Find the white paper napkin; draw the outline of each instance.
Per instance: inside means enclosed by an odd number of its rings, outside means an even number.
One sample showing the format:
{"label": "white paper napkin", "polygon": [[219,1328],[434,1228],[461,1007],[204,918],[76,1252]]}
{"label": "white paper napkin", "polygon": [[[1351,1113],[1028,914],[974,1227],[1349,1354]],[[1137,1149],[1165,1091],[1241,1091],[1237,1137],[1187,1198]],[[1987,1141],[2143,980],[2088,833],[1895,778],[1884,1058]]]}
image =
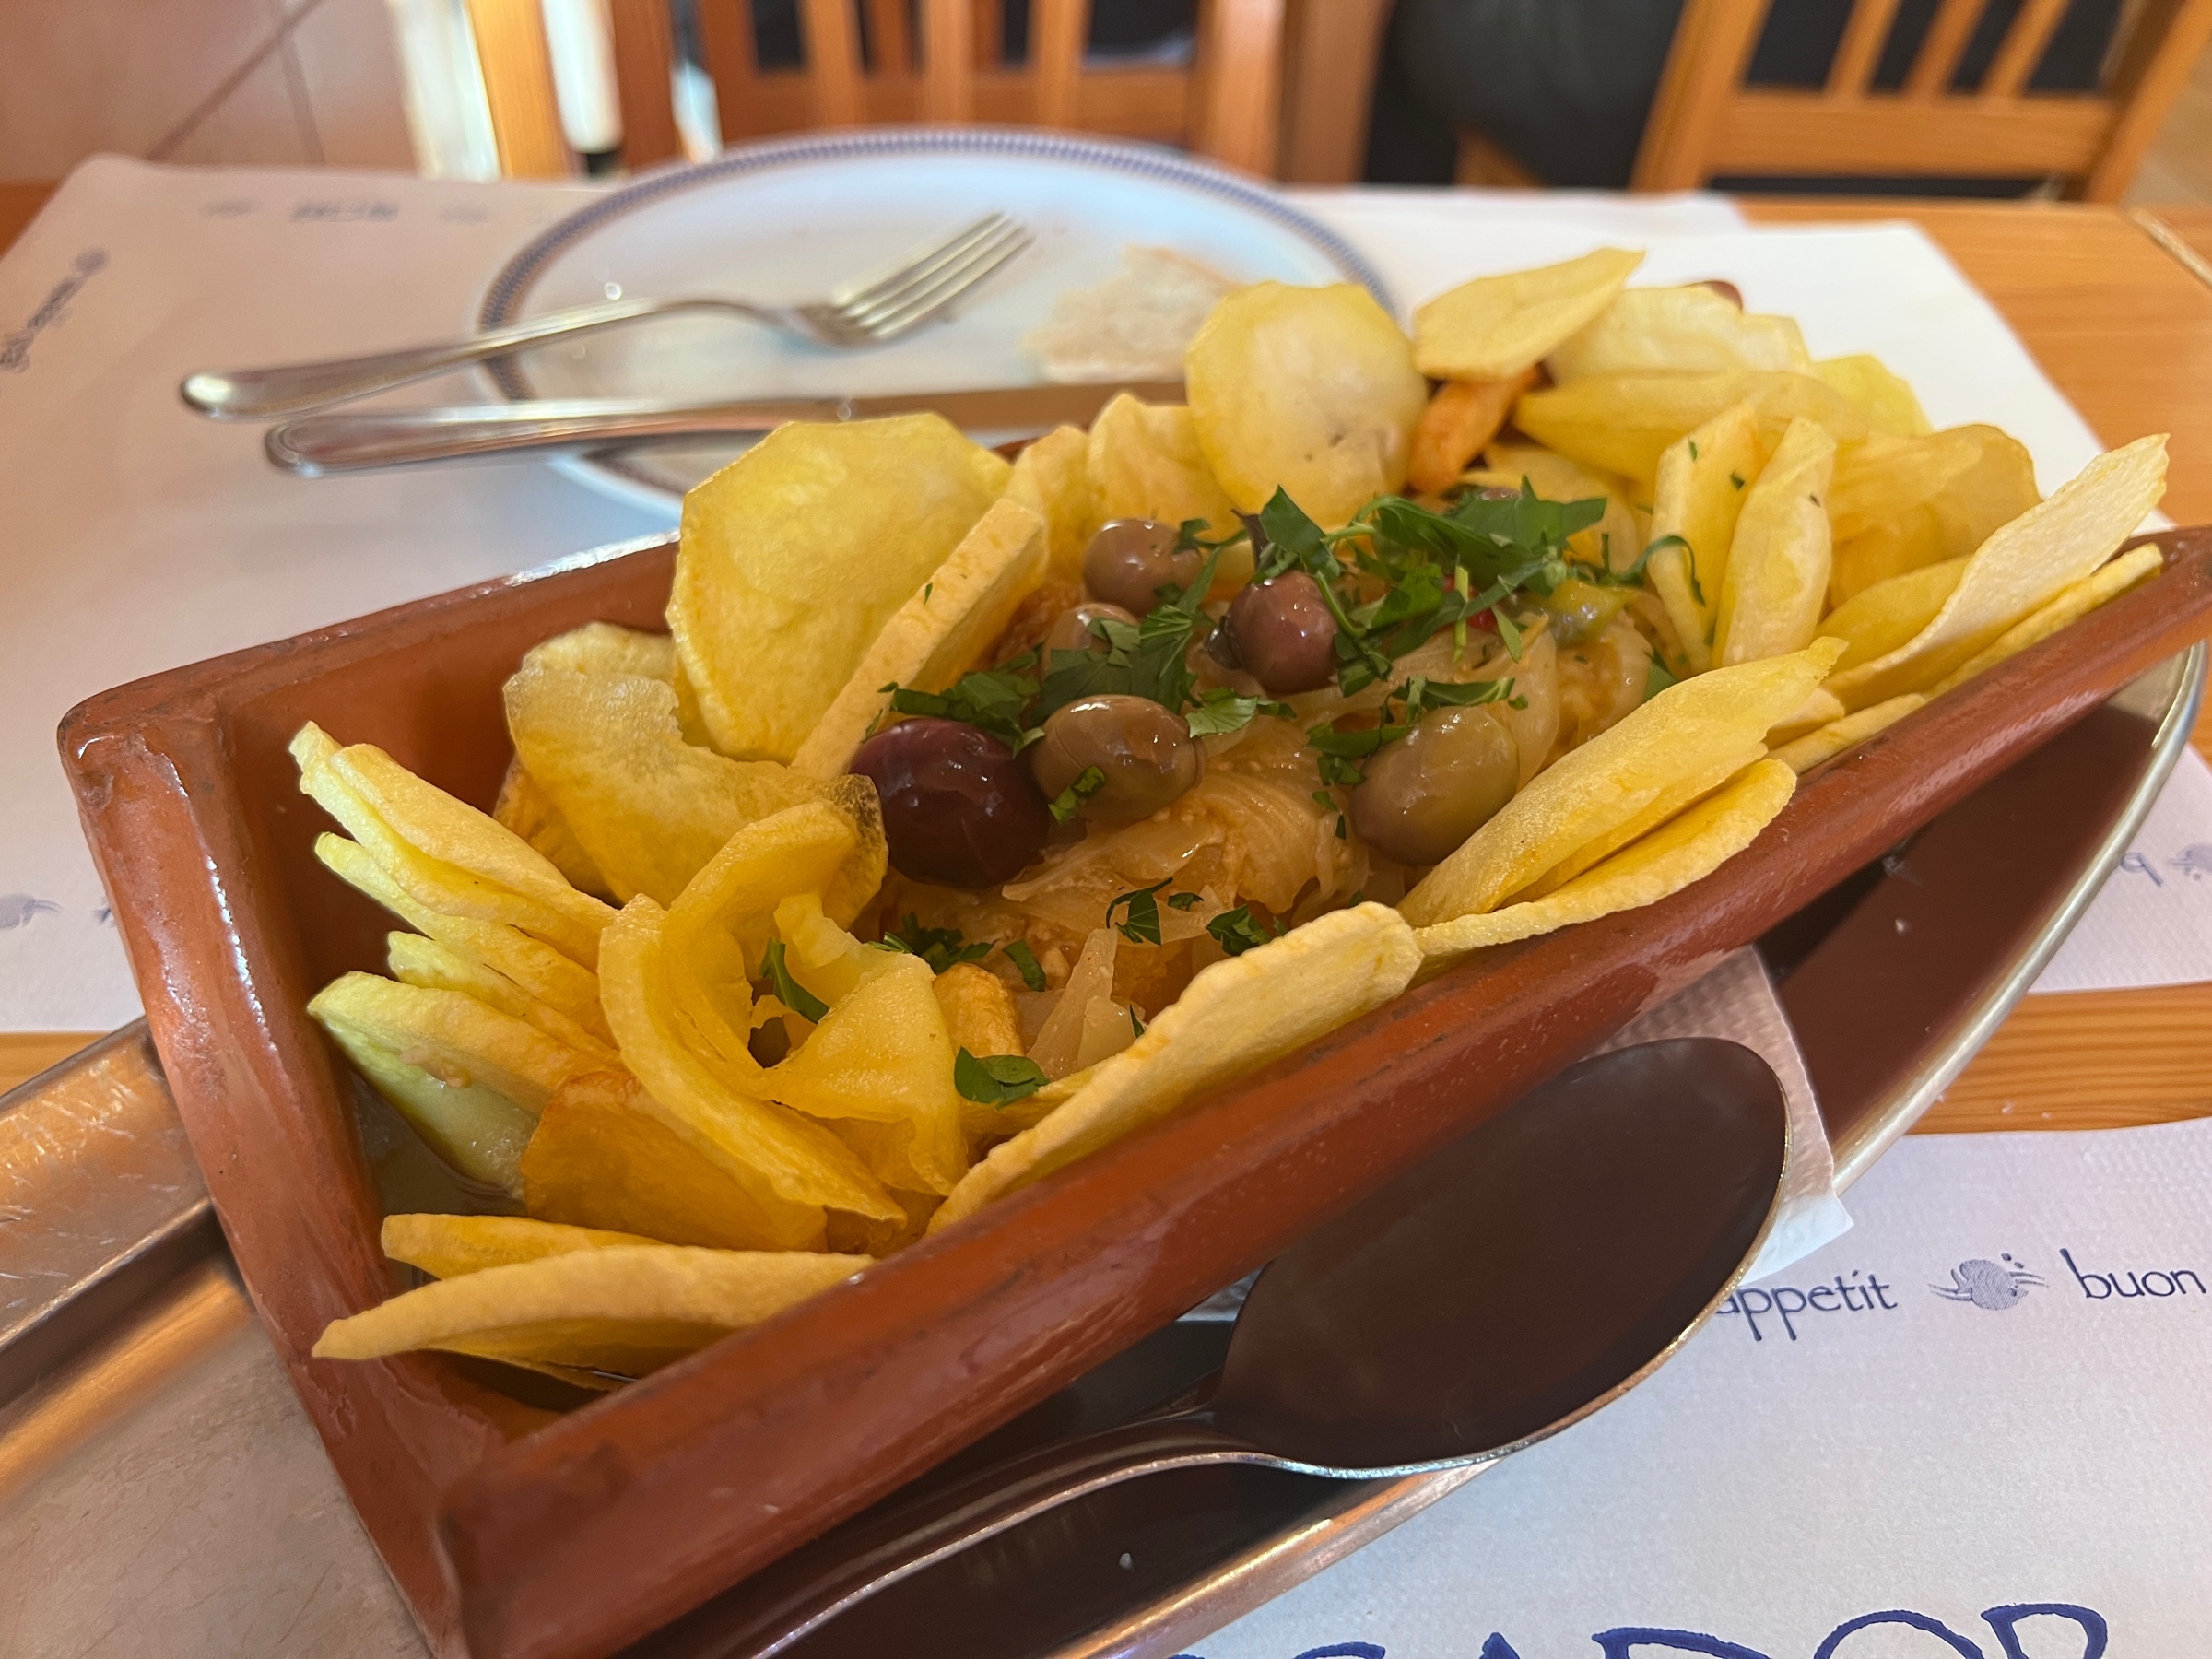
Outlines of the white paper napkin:
{"label": "white paper napkin", "polygon": [[2212,769],[2194,748],[2181,756],[2172,775],[2112,875],[2031,989],[2041,993],[2212,982]]}

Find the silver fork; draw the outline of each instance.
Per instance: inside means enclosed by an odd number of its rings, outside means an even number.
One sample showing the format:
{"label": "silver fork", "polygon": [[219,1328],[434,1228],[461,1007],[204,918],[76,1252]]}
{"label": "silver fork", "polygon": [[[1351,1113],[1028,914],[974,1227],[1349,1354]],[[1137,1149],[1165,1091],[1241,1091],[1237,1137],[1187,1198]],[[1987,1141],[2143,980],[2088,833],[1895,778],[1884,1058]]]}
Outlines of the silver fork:
{"label": "silver fork", "polygon": [[1032,233],[1004,213],[994,212],[916,254],[883,276],[841,286],[821,301],[778,307],[725,296],[634,300],[561,312],[462,340],[360,357],[254,369],[194,372],[179,390],[188,406],[219,418],[265,418],[291,415],[357,398],[523,348],[653,317],[700,310],[735,312],[806,342],[844,350],[888,343],[934,318],[1030,244]]}

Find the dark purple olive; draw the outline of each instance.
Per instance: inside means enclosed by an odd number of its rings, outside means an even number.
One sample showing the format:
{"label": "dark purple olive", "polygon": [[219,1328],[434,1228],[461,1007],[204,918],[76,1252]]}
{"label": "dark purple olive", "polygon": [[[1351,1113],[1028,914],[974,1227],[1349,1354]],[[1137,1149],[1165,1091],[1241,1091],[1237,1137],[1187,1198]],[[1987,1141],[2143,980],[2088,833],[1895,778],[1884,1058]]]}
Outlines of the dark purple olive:
{"label": "dark purple olive", "polygon": [[1204,753],[1183,719],[1155,701],[1133,696],[1112,694],[1082,699],[1057,711],[1045,722],[1042,736],[1031,749],[1031,764],[1038,785],[1048,799],[1055,799],[1090,768],[1097,767],[1104,778],[1100,789],[1084,798],[1084,815],[1103,823],[1129,823],[1151,815],[1193,787],[1204,771]]}
{"label": "dark purple olive", "polygon": [[1352,826],[1368,843],[1394,859],[1411,865],[1434,865],[1448,856],[1511,799],[1518,785],[1519,758],[1514,737],[1488,708],[1472,706],[1434,710],[1424,715],[1407,736],[1384,747],[1364,766],[1365,779],[1352,791],[1348,807]]}
{"label": "dark purple olive", "polygon": [[854,754],[850,771],[873,780],[881,801],[890,865],[912,879],[967,888],[982,888],[1007,880],[1033,860],[1053,827],[1050,814],[1028,771],[1004,742],[974,726],[948,719],[916,716],[868,738]]}
{"label": "dark purple olive", "polygon": [[1161,602],[1159,591],[1163,586],[1187,587],[1202,571],[1206,555],[1194,549],[1175,550],[1181,535],[1178,527],[1147,518],[1108,521],[1093,536],[1083,557],[1083,583],[1091,599],[1118,606],[1138,618],[1147,615]]}
{"label": "dark purple olive", "polygon": [[1060,614],[1044,637],[1045,662],[1049,667],[1052,652],[1107,651],[1107,642],[1091,630],[1091,623],[1102,619],[1135,627],[1140,619],[1118,605],[1088,601]]}
{"label": "dark purple olive", "polygon": [[1338,629],[1318,581],[1305,571],[1292,571],[1242,588],[1230,606],[1225,622],[1238,666],[1252,674],[1270,695],[1280,696],[1317,689],[1325,684],[1335,669],[1335,644]]}

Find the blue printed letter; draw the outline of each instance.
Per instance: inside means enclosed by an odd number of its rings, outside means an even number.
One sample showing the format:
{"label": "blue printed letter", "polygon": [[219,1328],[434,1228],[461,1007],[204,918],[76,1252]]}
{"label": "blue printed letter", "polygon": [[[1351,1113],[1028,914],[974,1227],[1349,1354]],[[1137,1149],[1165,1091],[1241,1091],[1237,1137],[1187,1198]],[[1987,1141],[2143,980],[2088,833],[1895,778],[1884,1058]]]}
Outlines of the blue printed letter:
{"label": "blue printed letter", "polygon": [[1663,1629],[1626,1627],[1594,1634],[1592,1640],[1600,1646],[1605,1659],[1631,1659],[1632,1650],[1641,1647],[1663,1647],[1674,1653],[1700,1655],[1707,1659],[1768,1659],[1756,1651],[1702,1633]]}
{"label": "blue printed letter", "polygon": [[1836,1628],[1816,1651],[1813,1659],[1831,1659],[1846,1637],[1861,1629],[1878,1624],[1900,1625],[1936,1635],[1964,1659],[1986,1659],[1978,1646],[1936,1619],[1909,1610],[1888,1610],[1861,1616]]}
{"label": "blue printed letter", "polygon": [[2021,1619],[2041,1616],[2072,1620],[2078,1626],[2085,1639],[2085,1648],[2078,1659],[2102,1659],[2108,1645],[2108,1627],[2105,1618],[2090,1609],[2065,1604],[2018,1604],[1990,1608],[1982,1615],[1994,1631],[2006,1659],[2029,1659],[2020,1644],[2016,1627]]}

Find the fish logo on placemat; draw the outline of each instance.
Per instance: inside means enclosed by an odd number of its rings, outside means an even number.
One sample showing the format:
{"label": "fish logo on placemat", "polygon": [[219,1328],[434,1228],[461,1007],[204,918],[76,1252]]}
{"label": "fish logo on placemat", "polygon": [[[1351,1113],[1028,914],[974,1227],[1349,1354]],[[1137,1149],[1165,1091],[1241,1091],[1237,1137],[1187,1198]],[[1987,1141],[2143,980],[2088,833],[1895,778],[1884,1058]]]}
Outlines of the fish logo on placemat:
{"label": "fish logo on placemat", "polygon": [[2194,880],[2212,877],[2212,843],[2200,842],[2190,845],[2170,862],[2172,867]]}
{"label": "fish logo on placemat", "polygon": [[25,925],[41,913],[59,913],[60,907],[53,901],[20,893],[0,894],[0,931],[9,931]]}
{"label": "fish logo on placemat", "polygon": [[1977,1257],[1961,1263],[1952,1270],[1952,1285],[1929,1287],[1939,1297],[1992,1311],[2007,1310],[2024,1300],[2030,1288],[2041,1287],[2046,1283],[2040,1276],[2017,1265],[2009,1253],[2003,1254],[2002,1264]]}

